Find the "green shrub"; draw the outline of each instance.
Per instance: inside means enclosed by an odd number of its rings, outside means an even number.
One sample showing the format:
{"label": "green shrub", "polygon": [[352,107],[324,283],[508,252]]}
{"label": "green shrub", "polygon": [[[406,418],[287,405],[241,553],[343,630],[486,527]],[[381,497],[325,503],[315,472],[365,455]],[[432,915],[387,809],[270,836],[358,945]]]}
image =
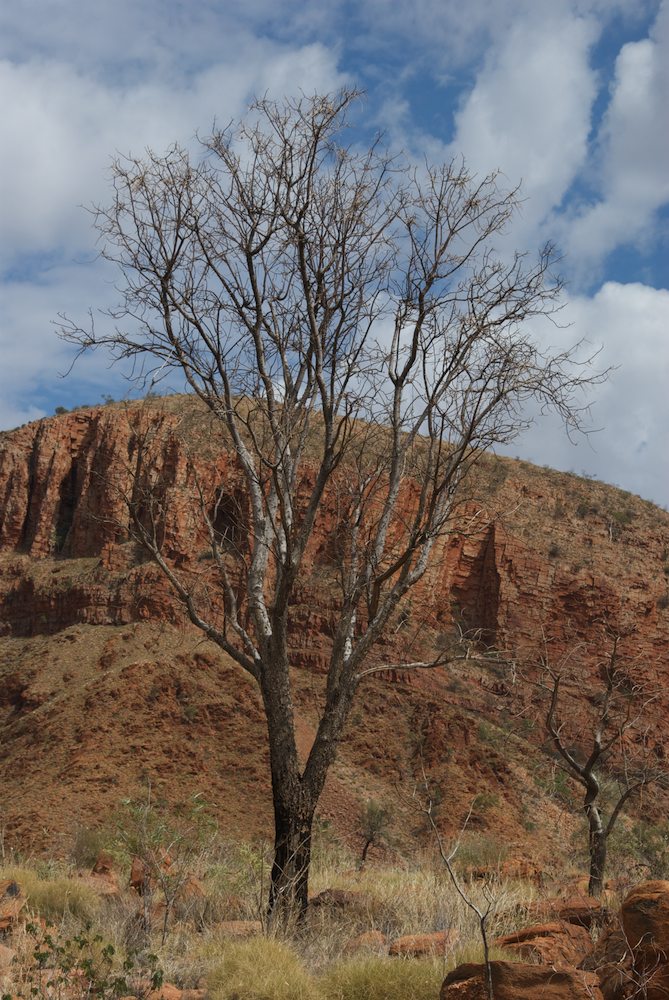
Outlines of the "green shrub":
{"label": "green shrub", "polygon": [[31,963],[27,969],[26,984],[30,996],[37,998],[46,996],[67,997],[71,1000],[90,1000],[93,996],[99,1000],[114,1000],[134,994],[144,995],[150,990],[157,990],[162,986],[163,976],[155,955],[145,955],[143,965],[138,965],[133,957],[122,958],[111,942],[106,942],[101,935],[93,933],[87,928],[71,936],[52,933],[35,924],[27,924],[26,931],[32,947]]}
{"label": "green shrub", "polygon": [[84,827],[77,827],[72,848],[72,859],[77,867],[83,869],[92,869],[102,850],[106,848],[108,839],[102,831]]}
{"label": "green shrub", "polygon": [[504,844],[494,835],[482,832],[466,832],[461,839],[455,858],[456,866],[460,868],[478,868],[493,869],[498,868],[508,855],[508,845]]}
{"label": "green shrub", "polygon": [[336,965],[323,977],[322,984],[323,993],[327,1000],[410,1000],[432,1000],[439,995],[439,990],[445,974],[443,962],[424,959],[383,958],[374,956],[354,958]]}
{"label": "green shrub", "polygon": [[322,996],[314,979],[304,968],[295,952],[286,944],[272,938],[259,937],[243,942],[226,944],[222,960],[209,974],[208,987],[210,1000],[319,1000]]}

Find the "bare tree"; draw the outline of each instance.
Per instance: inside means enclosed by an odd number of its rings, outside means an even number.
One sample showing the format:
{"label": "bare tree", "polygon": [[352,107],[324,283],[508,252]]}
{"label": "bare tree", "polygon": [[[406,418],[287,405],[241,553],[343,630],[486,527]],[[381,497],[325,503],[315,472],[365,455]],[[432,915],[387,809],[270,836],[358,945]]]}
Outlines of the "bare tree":
{"label": "bare tree", "polygon": [[[377,142],[363,152],[346,143],[346,116],[356,95],[347,93],[254,104],[247,118],[205,138],[197,163],[182,147],[140,158],[114,162],[112,204],[94,210],[103,257],[119,266],[121,301],[109,330],[62,321],[62,335],[82,349],[106,347],[117,360],[130,361],[147,385],[175,369],[220,426],[221,448],[234,456],[244,488],[234,546],[216,526],[216,512],[203,503],[223,606],[200,601],[193,577],[169,563],[158,533],[134,507],[134,532],[170,581],[193,623],[252,676],[259,686],[268,727],[276,837],[269,910],[306,906],[313,816],[356,692],[380,637],[396,618],[405,597],[424,575],[437,542],[452,526],[454,509],[470,469],[485,450],[510,441],[527,425],[526,404],[556,409],[571,428],[580,425],[580,389],[594,379],[572,350],[542,352],[528,332],[526,321],[554,312],[560,290],[550,246],[534,262],[524,255],[499,256],[493,245],[518,208],[517,192],[501,189],[497,175],[475,178],[459,163],[414,169],[388,157]],[[332,540],[332,574],[338,593],[320,721],[307,761],[301,764],[296,744],[288,630],[309,546],[326,513]]]}
{"label": "bare tree", "polygon": [[359,865],[360,871],[364,868],[370,846],[381,846],[388,838],[388,834],[391,818],[391,811],[383,806],[377,801],[370,799],[366,803],[359,816],[358,823],[358,831],[363,841],[363,845]]}
{"label": "bare tree", "polygon": [[[539,677],[533,681],[545,694],[547,701],[545,725],[551,744],[566,772],[580,784],[583,790],[583,809],[588,822],[589,894],[597,897],[602,893],[607,856],[608,839],[627,804],[649,784],[666,781],[667,771],[659,765],[649,734],[649,710],[656,697],[635,676],[638,671],[629,657],[623,655],[623,641],[634,634],[634,630],[622,631],[605,624],[601,628],[601,646],[609,646],[606,655],[597,659],[595,681],[585,667],[589,652],[583,644],[572,648],[552,665],[546,652],[542,658]],[[609,796],[602,795],[604,781],[610,784]]]}

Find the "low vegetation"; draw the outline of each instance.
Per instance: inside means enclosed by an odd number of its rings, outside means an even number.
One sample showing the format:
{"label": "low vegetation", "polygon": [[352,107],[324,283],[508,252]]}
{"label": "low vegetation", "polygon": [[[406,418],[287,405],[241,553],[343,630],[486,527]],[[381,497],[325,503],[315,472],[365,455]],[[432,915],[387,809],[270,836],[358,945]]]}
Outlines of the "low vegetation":
{"label": "low vegetation", "polygon": [[[271,861],[270,844],[226,842],[208,818],[205,805],[195,798],[190,809],[170,818],[151,803],[125,802],[104,831],[77,831],[69,860],[47,861],[6,854],[0,870],[0,905],[19,888],[26,901],[3,941],[13,952],[13,961],[4,963],[0,948],[0,996],[116,1000],[130,995],[145,1000],[165,981],[181,989],[202,990],[213,1000],[434,1000],[446,973],[460,964],[482,962],[480,929],[469,905],[458,895],[435,850],[407,859],[377,844],[361,869],[358,849],[342,844],[324,824],[315,842],[312,901],[305,920],[281,931],[266,927],[266,889]],[[467,836],[455,860],[466,897],[491,911],[487,929],[491,959],[519,957],[495,947],[494,940],[534,922],[543,901],[561,891],[579,891],[578,874],[584,866],[565,864],[558,887],[529,876],[509,877],[510,861],[492,850],[489,841]],[[631,823],[612,843],[615,883],[621,883],[617,872],[634,870],[635,881],[668,874],[667,826]],[[420,953],[420,937],[447,931],[447,945]],[[390,945],[409,934],[418,943],[393,956]],[[609,893],[608,903],[616,907],[621,900]]]}
{"label": "low vegetation", "polygon": [[[10,966],[0,970],[0,993],[22,997],[61,995],[64,991],[75,1000],[93,994],[108,1000],[130,994],[142,997],[163,979],[184,988],[206,988],[212,1000],[366,1000],[435,997],[445,973],[461,961],[480,959],[480,944],[471,915],[454,892],[436,857],[425,855],[412,862],[380,865],[378,857],[360,871],[359,853],[329,839],[316,846],[313,894],[324,894],[303,923],[279,934],[264,927],[270,846],[221,842],[206,826],[199,840],[179,841],[174,832],[134,806],[119,813],[136,824],[121,831],[110,826],[109,837],[78,831],[70,861],[48,862],[8,857],[0,872],[0,883],[17,883],[27,900],[6,942],[16,954]],[[486,885],[472,878],[466,884],[475,896],[491,890],[497,900],[493,932],[503,934],[531,904],[536,891],[532,885],[492,873]],[[444,954],[428,954],[421,957],[390,957],[389,943],[404,935],[429,934],[450,929],[453,943]],[[161,861],[179,891],[170,899],[155,871],[141,892],[129,884],[137,879],[137,857],[147,862],[150,854]],[[91,874],[93,848],[106,851],[102,874]],[[158,846],[158,831],[166,838]]]}

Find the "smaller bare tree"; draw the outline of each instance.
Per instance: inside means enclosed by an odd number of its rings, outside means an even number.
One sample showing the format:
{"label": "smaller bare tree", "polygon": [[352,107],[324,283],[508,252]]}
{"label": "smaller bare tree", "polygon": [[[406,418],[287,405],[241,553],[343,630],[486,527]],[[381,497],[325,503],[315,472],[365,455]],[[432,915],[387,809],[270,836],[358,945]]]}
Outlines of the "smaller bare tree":
{"label": "smaller bare tree", "polygon": [[455,861],[462,839],[472,815],[476,802],[476,797],[472,802],[454,844],[448,850],[436,819],[436,812],[439,802],[428,778],[422,758],[420,760],[421,782],[414,787],[412,798],[420,811],[426,818],[428,826],[434,838],[441,861],[457,894],[476,919],[481,940],[484,961],[485,983],[487,1000],[494,1000],[493,972],[490,955],[489,922],[496,912],[498,900],[496,899],[490,881],[484,880],[482,887],[482,900],[476,901],[466,888],[456,871]]}
{"label": "smaller bare tree", "polygon": [[387,842],[391,815],[391,811],[383,806],[377,801],[370,799],[366,803],[360,814],[358,831],[363,840],[363,845],[359,865],[360,870],[364,868],[370,847],[379,846]]}
{"label": "smaller bare tree", "polygon": [[[544,721],[550,744],[565,772],[577,781],[583,789],[583,808],[588,824],[589,876],[588,894],[598,897],[602,892],[609,837],[626,805],[647,786],[667,779],[667,771],[658,765],[649,731],[650,707],[657,697],[635,678],[633,662],[623,653],[624,641],[634,634],[634,629],[621,630],[602,623],[601,636],[608,648],[605,656],[597,661],[595,678],[583,668],[589,652],[585,643],[573,647],[553,664],[548,653],[549,641],[545,641],[538,671],[534,676],[525,675],[544,695],[547,704]],[[601,801],[604,778],[611,779],[615,791],[609,804]]]}

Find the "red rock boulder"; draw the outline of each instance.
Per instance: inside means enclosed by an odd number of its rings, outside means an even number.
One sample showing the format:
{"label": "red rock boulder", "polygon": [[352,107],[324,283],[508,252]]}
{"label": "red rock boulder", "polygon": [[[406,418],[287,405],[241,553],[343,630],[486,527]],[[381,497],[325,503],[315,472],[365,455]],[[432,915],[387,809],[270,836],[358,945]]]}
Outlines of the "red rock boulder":
{"label": "red rock boulder", "polygon": [[623,1000],[628,996],[630,985],[635,983],[632,953],[619,922],[615,922],[601,934],[593,950],[580,964],[581,969],[597,973],[604,1000]]}
{"label": "red rock boulder", "polygon": [[112,855],[108,852],[103,850],[99,852],[95,863],[91,871],[91,874],[109,876],[115,872],[115,863]]}
{"label": "red rock boulder", "polygon": [[392,942],[389,949],[389,956],[413,957],[444,955],[449,954],[453,949],[459,937],[457,930],[451,929],[445,931],[416,935],[408,935],[400,937]]}
{"label": "red rock boulder", "polygon": [[656,880],[642,883],[634,888],[626,897],[621,907],[621,923],[626,938],[635,955],[646,954],[653,959],[657,956],[664,955],[663,962],[669,959],[669,881]]}
{"label": "red rock boulder", "polygon": [[[603,1000],[597,978],[594,974],[574,969],[555,970],[549,966],[499,961],[491,963],[493,988],[495,1000]],[[478,964],[466,964],[460,966],[447,975],[441,987],[440,1000],[488,1000],[488,995],[485,966]]]}
{"label": "red rock boulder", "polygon": [[369,930],[354,937],[346,946],[345,950],[347,954],[354,954],[363,951],[386,952],[388,945],[387,938],[381,931],[375,930]]}
{"label": "red rock boulder", "polygon": [[586,928],[563,921],[556,921],[549,923],[533,925],[496,939],[493,943],[497,947],[513,952],[527,960],[550,965],[571,966],[578,966],[592,949],[593,943],[589,932]]}
{"label": "red rock boulder", "polygon": [[643,996],[647,1000],[666,1000],[669,996],[669,881],[655,880],[637,885],[627,896],[623,902],[620,915],[620,920],[623,934],[632,952],[632,972],[635,995]]}

